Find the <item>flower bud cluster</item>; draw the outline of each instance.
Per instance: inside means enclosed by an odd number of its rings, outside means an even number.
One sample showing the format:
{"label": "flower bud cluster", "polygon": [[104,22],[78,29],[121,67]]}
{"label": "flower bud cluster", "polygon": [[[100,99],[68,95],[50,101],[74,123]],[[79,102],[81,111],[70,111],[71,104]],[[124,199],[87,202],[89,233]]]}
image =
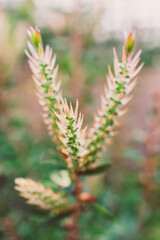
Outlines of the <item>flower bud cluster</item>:
{"label": "flower bud cluster", "polygon": [[36,182],[31,179],[27,178],[28,179],[20,178],[16,178],[15,181],[16,185],[15,189],[19,191],[21,196],[26,199],[28,204],[36,205],[42,209],[45,210],[49,210],[53,213],[58,214],[63,213],[70,210],[71,209],[71,205],[63,192],[53,192],[51,188],[45,187],[39,182]]}
{"label": "flower bud cluster", "polygon": [[37,89],[37,94],[39,98],[39,102],[42,106],[43,110],[43,115],[44,121],[47,125],[49,133],[54,141],[57,142],[57,133],[58,129],[56,123],[57,118],[56,117],[53,111],[53,110],[58,111],[58,102],[60,98],[61,95],[60,90],[61,82],[56,80],[58,79],[57,78],[58,66],[55,66],[56,56],[52,54],[52,49],[47,45],[44,51],[41,36],[39,31],[37,28],[33,29],[32,27],[28,30],[28,34],[30,38],[30,41],[28,41],[28,46],[30,53],[27,52],[29,51],[25,51],[27,56],[29,60],[29,64],[33,74],[33,79],[36,85]]}
{"label": "flower bud cluster", "polygon": [[78,102],[77,100],[75,110],[74,112],[71,102],[69,107],[67,101],[62,98],[59,107],[60,114],[56,113],[56,115],[59,121],[57,121],[57,125],[59,128],[59,138],[63,144],[61,150],[65,157],[65,162],[66,160],[69,169],[73,171],[78,171],[78,169],[82,169],[85,164],[86,158],[86,156],[88,152],[88,150],[86,150],[86,139],[85,139],[87,127],[86,126],[83,130],[82,127],[83,121],[83,117],[80,112],[80,114],[78,114]]}
{"label": "flower bud cluster", "polygon": [[123,61],[119,62],[115,48],[114,51],[114,75],[112,72],[109,65],[108,68],[107,84],[105,87],[105,93],[101,101],[101,106],[97,114],[94,118],[94,125],[90,130],[88,134],[88,145],[87,147],[89,151],[88,158],[88,163],[96,161],[98,157],[100,152],[103,152],[105,144],[109,144],[112,142],[112,138],[116,133],[116,128],[120,125],[119,121],[119,117],[125,113],[126,111],[125,107],[132,97],[131,93],[134,88],[136,84],[136,76],[140,71],[143,65],[142,63],[137,69],[137,65],[140,59],[141,50],[134,56],[131,55],[132,51],[129,51],[128,49],[130,45],[133,45],[134,39],[132,39],[132,35],[130,33],[127,41],[123,50],[122,56],[122,60]]}

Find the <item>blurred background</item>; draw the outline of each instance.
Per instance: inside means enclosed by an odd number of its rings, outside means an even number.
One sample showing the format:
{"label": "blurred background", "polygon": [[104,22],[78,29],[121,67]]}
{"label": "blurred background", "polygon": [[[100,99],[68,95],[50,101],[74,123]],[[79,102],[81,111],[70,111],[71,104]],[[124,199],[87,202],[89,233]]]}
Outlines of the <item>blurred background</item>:
{"label": "blurred background", "polygon": [[[142,49],[142,60],[145,64],[139,76],[138,84],[134,92],[134,97],[128,107],[129,111],[121,120],[122,124],[118,136],[114,138],[114,144],[108,148],[108,152],[103,157],[112,162],[112,167],[107,173],[97,177],[90,177],[85,180],[84,189],[92,192],[98,199],[99,204],[82,214],[80,223],[81,231],[81,239],[86,240],[160,240],[160,234],[160,103],[160,0],[136,0],[132,1],[122,0],[47,0],[43,1],[33,0],[0,0],[0,240],[35,240],[35,235],[38,240],[64,239],[65,233],[63,226],[63,220],[54,218],[47,213],[43,213],[34,207],[26,205],[24,200],[20,198],[14,188],[14,178],[19,177],[29,177],[41,181],[46,185],[54,188],[53,179],[54,173],[63,168],[61,159],[49,137],[42,120],[40,107],[35,94],[35,88],[24,51],[27,46],[27,35],[26,31],[28,27],[37,25],[41,31],[44,44],[48,43],[57,55],[57,62],[60,68],[58,76],[63,82],[62,87],[64,96],[74,102],[77,97],[80,102],[80,109],[85,115],[85,124],[91,124],[96,106],[100,104],[100,96],[103,92],[108,63],[113,67],[113,57],[112,50],[115,45],[120,59],[123,41],[123,30],[130,31],[136,30],[136,50]],[[106,209],[114,215],[116,220],[111,219],[108,215]]]}

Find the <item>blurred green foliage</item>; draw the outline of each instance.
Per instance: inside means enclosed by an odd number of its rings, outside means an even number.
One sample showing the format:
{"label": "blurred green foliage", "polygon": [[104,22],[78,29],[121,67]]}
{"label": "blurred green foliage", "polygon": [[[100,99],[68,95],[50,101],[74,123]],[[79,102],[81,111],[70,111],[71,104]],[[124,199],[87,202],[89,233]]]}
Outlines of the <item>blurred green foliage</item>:
{"label": "blurred green foliage", "polygon": [[[19,105],[15,104],[14,100],[2,96],[0,110],[0,192],[0,240],[11,240],[8,234],[12,229],[12,235],[19,236],[14,239],[35,240],[35,235],[38,240],[64,239],[65,233],[62,219],[58,219],[50,214],[42,212],[34,207],[26,205],[24,200],[20,198],[14,188],[14,179],[17,177],[31,177],[36,180],[40,180],[46,185],[54,189],[56,188],[50,177],[55,170],[64,169],[64,164],[54,145],[47,135],[42,134],[40,139],[33,133],[29,129],[28,119],[23,118],[22,114],[11,113],[18,109]],[[150,199],[145,198],[144,190],[140,178],[140,167],[144,157],[143,151],[140,151],[133,145],[124,148],[119,159],[115,160],[115,166],[118,160],[118,165],[108,170],[108,174],[98,179],[94,190],[97,196],[99,206],[88,206],[88,210],[83,213],[80,220],[81,235],[81,239],[86,240],[160,240],[160,201],[159,168],[157,168],[155,180],[157,187]],[[111,39],[104,43],[97,44],[94,40],[91,31],[83,35],[84,43],[82,53],[82,66],[84,71],[86,87],[81,98],[83,102],[94,103],[95,99],[90,90],[95,83],[103,84],[107,70],[107,64],[112,64],[112,47],[114,46],[119,49],[120,42],[113,39]],[[59,33],[55,32],[48,27],[41,27],[44,44],[50,44],[58,55],[57,61],[60,66],[60,71],[65,80],[74,75],[74,57],[70,50],[70,38],[73,30],[68,28]],[[35,24],[33,16],[36,8],[32,1],[26,1],[15,7],[12,5],[5,9],[9,24],[10,43],[12,43],[16,27],[21,21],[26,21],[28,25]],[[15,69],[23,65],[24,69],[27,69],[27,63],[22,50],[17,57],[17,62],[13,63],[14,67],[9,67],[10,62],[4,64],[3,56],[0,56],[0,74],[3,78],[0,91],[7,92],[8,96],[12,90],[20,81],[14,82]],[[160,56],[160,48],[150,49],[145,45],[142,57],[147,67],[153,66]],[[13,224],[13,229],[7,228],[4,223],[6,218],[9,218]],[[71,83],[67,82],[67,88],[66,93],[70,89]],[[86,181],[86,189],[90,186]],[[73,191],[67,187],[66,191]],[[91,183],[94,187],[94,183],[91,179]],[[112,159],[112,152],[110,156]]]}

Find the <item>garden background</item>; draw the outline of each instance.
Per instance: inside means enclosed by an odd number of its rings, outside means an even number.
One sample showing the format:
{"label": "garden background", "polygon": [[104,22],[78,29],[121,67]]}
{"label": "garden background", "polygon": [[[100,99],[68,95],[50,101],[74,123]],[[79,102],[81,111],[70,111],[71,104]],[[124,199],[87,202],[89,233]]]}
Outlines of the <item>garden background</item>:
{"label": "garden background", "polygon": [[[107,72],[108,63],[113,67],[113,49],[115,45],[120,58],[123,41],[123,30],[129,31],[136,30],[136,49],[142,48],[142,60],[145,64],[140,74],[134,96],[128,107],[129,111],[121,120],[122,125],[119,130],[119,134],[114,139],[113,144],[109,146],[104,158],[113,164],[107,173],[85,179],[85,190],[89,189],[99,200],[99,204],[93,205],[91,210],[82,214],[80,224],[82,240],[160,240],[160,117],[160,4],[158,0],[141,0],[137,1],[113,0],[104,1],[84,0],[74,1],[70,0],[48,1],[28,0],[22,1],[14,0],[0,0],[0,239],[5,240],[39,240],[64,239],[65,231],[63,227],[63,220],[57,218],[34,207],[25,204],[25,200],[20,198],[14,188],[14,178],[19,177],[30,177],[37,181],[41,180],[47,186],[53,187],[53,181],[56,172],[63,169],[63,165],[54,145],[50,140],[41,116],[41,110],[35,94],[35,88],[24,51],[27,47],[27,27],[36,25],[40,28],[44,44],[49,44],[57,55],[57,62],[59,66],[58,78],[63,80],[62,89],[65,96],[73,102],[78,98],[80,102],[80,108],[85,116],[85,124],[90,124],[96,107],[101,102],[99,97],[103,92],[103,88]],[[114,215],[114,219],[109,216]]]}

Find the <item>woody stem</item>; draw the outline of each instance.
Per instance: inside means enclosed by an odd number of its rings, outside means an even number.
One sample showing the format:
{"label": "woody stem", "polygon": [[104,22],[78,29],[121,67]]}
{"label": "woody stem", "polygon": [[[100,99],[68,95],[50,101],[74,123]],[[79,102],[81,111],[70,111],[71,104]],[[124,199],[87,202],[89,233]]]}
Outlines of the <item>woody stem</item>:
{"label": "woody stem", "polygon": [[79,178],[77,174],[73,172],[72,177],[75,187],[75,189],[74,194],[76,202],[74,212],[73,210],[72,217],[72,225],[68,230],[67,236],[67,240],[79,240],[80,238],[79,221],[81,211],[81,207],[80,194],[82,190],[81,181],[80,183]]}

